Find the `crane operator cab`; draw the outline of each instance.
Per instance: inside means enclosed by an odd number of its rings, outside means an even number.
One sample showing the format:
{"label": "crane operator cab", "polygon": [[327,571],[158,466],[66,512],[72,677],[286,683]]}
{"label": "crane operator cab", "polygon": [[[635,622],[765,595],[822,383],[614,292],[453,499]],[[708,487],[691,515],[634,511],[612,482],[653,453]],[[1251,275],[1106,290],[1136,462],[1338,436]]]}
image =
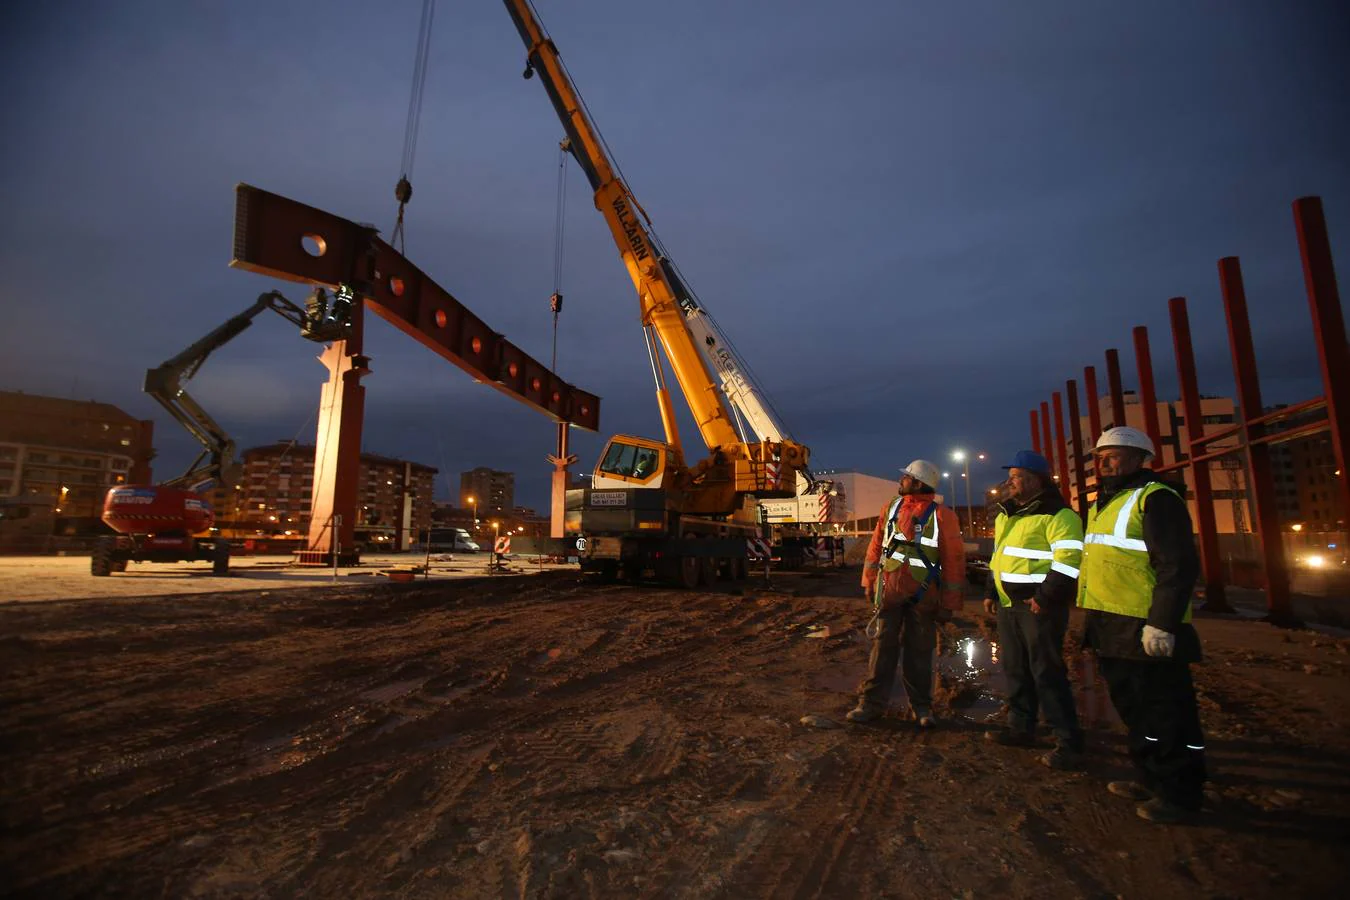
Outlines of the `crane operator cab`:
{"label": "crane operator cab", "polygon": [[665,445],[655,441],[623,435],[615,435],[609,442],[593,477],[593,488],[662,488],[670,455],[669,450]]}

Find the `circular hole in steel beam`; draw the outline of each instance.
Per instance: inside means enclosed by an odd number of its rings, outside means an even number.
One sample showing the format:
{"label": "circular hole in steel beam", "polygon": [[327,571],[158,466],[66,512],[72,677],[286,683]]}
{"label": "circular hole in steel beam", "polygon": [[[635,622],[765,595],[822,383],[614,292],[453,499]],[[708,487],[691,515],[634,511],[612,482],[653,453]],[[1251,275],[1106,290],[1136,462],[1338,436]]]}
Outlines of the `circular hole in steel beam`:
{"label": "circular hole in steel beam", "polygon": [[434,312],[434,321],[438,328],[446,328],[448,321],[448,316],[444,310],[439,309]]}
{"label": "circular hole in steel beam", "polygon": [[508,373],[510,377],[514,378],[518,376],[519,372],[519,366],[515,361],[508,364]]}
{"label": "circular hole in steel beam", "polygon": [[560,392],[554,391],[552,395],[552,402],[556,404],[560,401],[561,397]]}
{"label": "circular hole in steel beam", "polygon": [[302,236],[301,243],[304,250],[309,256],[317,258],[326,254],[327,250],[326,240],[320,235],[313,233],[307,233]]}
{"label": "circular hole in steel beam", "polygon": [[583,403],[580,408],[580,412],[583,417],[589,415],[589,407]]}
{"label": "circular hole in steel beam", "polygon": [[388,280],[388,288],[393,295],[399,297],[403,295],[405,288],[405,283],[399,276],[391,276]]}
{"label": "circular hole in steel beam", "polygon": [[475,355],[482,353],[483,344],[480,338],[475,336],[471,340],[470,344],[471,352]]}
{"label": "circular hole in steel beam", "polygon": [[531,384],[531,389],[537,392],[541,390],[541,380],[537,377],[532,379]]}

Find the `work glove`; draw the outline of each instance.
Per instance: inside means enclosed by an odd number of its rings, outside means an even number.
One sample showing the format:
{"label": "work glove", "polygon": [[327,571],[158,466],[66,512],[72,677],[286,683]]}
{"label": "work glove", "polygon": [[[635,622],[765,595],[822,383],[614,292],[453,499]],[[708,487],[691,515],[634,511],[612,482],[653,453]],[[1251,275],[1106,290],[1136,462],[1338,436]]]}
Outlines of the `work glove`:
{"label": "work glove", "polygon": [[1141,635],[1141,642],[1144,652],[1151,657],[1171,657],[1174,651],[1176,638],[1172,633],[1146,624]]}
{"label": "work glove", "polygon": [[983,603],[983,607],[985,612],[990,615],[996,615],[998,606],[997,602],[991,598],[984,598]]}

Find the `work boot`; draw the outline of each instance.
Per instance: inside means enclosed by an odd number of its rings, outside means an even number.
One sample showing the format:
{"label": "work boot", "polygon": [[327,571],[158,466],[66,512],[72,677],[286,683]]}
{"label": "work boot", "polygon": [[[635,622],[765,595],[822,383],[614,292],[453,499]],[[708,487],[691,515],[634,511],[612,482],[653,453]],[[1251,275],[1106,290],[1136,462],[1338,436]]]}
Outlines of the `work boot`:
{"label": "work boot", "polygon": [[935,718],[931,710],[915,710],[914,713],[919,728],[924,729],[931,729],[935,727],[937,723]]}
{"label": "work boot", "polygon": [[1107,790],[1115,795],[1139,802],[1148,801],[1154,799],[1154,793],[1141,783],[1133,781],[1112,781],[1107,784]]}
{"label": "work boot", "polygon": [[1015,731],[1011,729],[991,729],[984,733],[984,740],[1004,746],[1025,748],[1035,746],[1036,740],[1034,734],[1022,731]]}
{"label": "work boot", "polygon": [[846,715],[846,720],[856,724],[866,724],[881,718],[884,713],[884,708],[864,700],[860,700],[857,706]]}
{"label": "work boot", "polygon": [[1197,816],[1197,811],[1188,809],[1166,800],[1160,796],[1138,806],[1135,811],[1139,817],[1157,824],[1182,824],[1192,822]]}
{"label": "work boot", "polygon": [[1049,753],[1040,757],[1040,762],[1050,768],[1063,771],[1077,770],[1083,768],[1083,752],[1059,744]]}

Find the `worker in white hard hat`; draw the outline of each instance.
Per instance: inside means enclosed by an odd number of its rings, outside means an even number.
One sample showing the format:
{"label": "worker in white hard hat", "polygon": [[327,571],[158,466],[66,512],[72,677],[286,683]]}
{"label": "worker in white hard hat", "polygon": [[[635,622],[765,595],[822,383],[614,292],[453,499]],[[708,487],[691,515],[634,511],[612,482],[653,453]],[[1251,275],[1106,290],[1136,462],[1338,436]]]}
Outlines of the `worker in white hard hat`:
{"label": "worker in white hard hat", "polygon": [[1191,621],[1191,595],[1200,569],[1185,495],[1144,466],[1156,452],[1149,437],[1133,427],[1113,427],[1102,433],[1094,452],[1098,484],[1097,497],[1089,512],[1079,579],[1078,605],[1086,610],[1084,644],[1095,652],[1113,704],[1128,730],[1128,749],[1140,780],[1109,782],[1108,791],[1138,801],[1137,815],[1152,822],[1168,824],[1189,820],[1200,809],[1206,777],[1204,742],[1189,664],[1201,660],[1200,641]]}
{"label": "worker in white hard hat", "polygon": [[965,552],[957,515],[935,498],[940,472],[934,463],[922,459],[911,462],[901,473],[898,495],[882,510],[865,558],[861,584],[867,597],[873,601],[874,617],[867,630],[872,640],[868,673],[856,708],[846,715],[850,722],[865,723],[880,719],[889,704],[897,666],[903,660],[901,678],[915,720],[922,729],[935,726],[932,703],[932,673],[938,620],[950,619],[950,612],[960,609],[964,598]]}

